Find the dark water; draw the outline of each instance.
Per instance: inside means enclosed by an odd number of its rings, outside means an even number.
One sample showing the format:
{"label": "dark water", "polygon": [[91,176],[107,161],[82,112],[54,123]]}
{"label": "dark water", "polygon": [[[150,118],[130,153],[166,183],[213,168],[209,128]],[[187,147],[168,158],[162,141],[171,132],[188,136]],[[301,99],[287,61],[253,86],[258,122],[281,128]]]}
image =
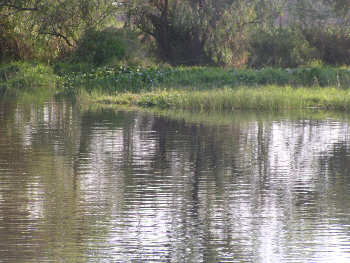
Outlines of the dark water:
{"label": "dark water", "polygon": [[346,117],[307,118],[236,113],[226,116],[220,123],[220,116],[214,117],[212,122],[188,121],[180,116],[177,120],[153,114],[133,112],[93,112],[83,111],[67,102],[50,101],[42,105],[23,105],[15,103],[0,103],[0,262],[270,262],[350,262],[350,127]]}

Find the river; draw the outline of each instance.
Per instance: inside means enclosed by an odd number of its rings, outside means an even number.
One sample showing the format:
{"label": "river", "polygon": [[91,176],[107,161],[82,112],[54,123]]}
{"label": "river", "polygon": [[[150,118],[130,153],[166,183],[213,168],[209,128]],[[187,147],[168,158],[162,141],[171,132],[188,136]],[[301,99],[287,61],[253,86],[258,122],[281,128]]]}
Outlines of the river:
{"label": "river", "polygon": [[350,262],[350,125],[347,115],[302,115],[231,112],[224,115],[196,114],[167,114],[135,111],[85,110],[71,102],[51,99],[43,103],[32,104],[13,101],[0,102],[0,262],[12,263],[51,262],[253,262],[261,263],[282,262]]}

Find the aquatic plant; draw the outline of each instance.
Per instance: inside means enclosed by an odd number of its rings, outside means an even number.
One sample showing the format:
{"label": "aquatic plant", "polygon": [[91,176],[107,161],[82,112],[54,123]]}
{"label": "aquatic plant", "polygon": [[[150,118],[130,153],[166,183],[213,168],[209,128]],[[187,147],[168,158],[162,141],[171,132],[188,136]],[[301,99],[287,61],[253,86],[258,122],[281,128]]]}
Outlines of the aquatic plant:
{"label": "aquatic plant", "polygon": [[31,62],[14,62],[0,67],[0,95],[7,94],[16,94],[20,91],[32,91],[35,89],[43,87],[48,88],[54,88],[59,80],[59,78],[54,74],[52,69],[50,66],[39,63]]}
{"label": "aquatic plant", "polygon": [[278,85],[283,86],[287,85],[296,86],[334,86],[344,88],[350,87],[350,71],[345,68],[311,67],[305,67],[293,69],[286,69],[264,68],[259,70],[247,69],[226,69],[214,67],[193,67],[143,68],[122,66],[120,67],[102,67],[88,71],[66,73],[62,75],[64,82],[64,89],[66,94],[77,94],[82,88],[88,92],[97,91],[108,94],[112,94],[116,92],[137,92],[171,88],[195,90],[205,90],[215,88],[221,88],[227,86],[234,87],[245,86]]}
{"label": "aquatic plant", "polygon": [[78,94],[81,88],[89,92],[97,91],[109,94],[116,92],[138,92],[142,90],[150,90],[164,82],[165,78],[172,72],[172,68],[149,68],[145,69],[141,68],[136,68],[124,66],[118,67],[103,67],[94,69],[88,72],[82,72],[62,75],[64,91],[67,94]]}
{"label": "aquatic plant", "polygon": [[289,86],[282,87],[274,85],[267,85],[269,86],[254,87],[224,88],[198,91],[170,90],[159,90],[135,94],[131,93],[119,93],[112,96],[94,96],[91,98],[94,103],[107,104],[124,104],[135,105],[143,107],[151,107],[170,108],[203,111],[213,111],[234,110],[238,109],[247,110],[254,110],[275,111],[297,109],[312,109],[335,110],[350,110],[350,90],[339,89],[334,87],[330,87],[324,88],[320,87],[314,88],[302,87],[296,88]]}

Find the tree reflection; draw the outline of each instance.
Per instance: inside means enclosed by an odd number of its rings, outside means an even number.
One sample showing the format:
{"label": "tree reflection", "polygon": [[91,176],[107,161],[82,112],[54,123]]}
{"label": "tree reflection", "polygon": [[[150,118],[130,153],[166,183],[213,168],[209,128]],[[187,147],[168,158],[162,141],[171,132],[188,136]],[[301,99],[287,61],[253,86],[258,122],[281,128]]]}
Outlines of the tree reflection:
{"label": "tree reflection", "polygon": [[247,118],[236,115],[223,123],[212,124],[170,118],[138,112],[126,112],[102,111],[80,112],[79,108],[66,102],[52,101],[44,105],[0,104],[0,171],[2,182],[0,186],[0,249],[7,252],[6,258],[29,262],[48,261],[85,262],[107,261],[126,262],[141,261],[194,262],[251,261],[255,262],[292,261],[320,256],[325,259],[335,255],[329,248],[326,233],[336,247],[348,251],[349,244],[342,241],[348,238],[346,227],[349,211],[349,128],[347,122],[327,119],[317,121],[280,118],[267,119],[258,116]]}

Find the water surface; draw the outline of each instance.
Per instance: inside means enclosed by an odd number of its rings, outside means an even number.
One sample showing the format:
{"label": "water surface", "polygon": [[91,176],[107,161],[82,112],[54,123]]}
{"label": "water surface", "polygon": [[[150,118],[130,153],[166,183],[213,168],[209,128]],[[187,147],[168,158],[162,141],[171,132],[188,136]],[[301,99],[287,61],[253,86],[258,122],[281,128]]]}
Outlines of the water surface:
{"label": "water surface", "polygon": [[350,127],[346,116],[273,115],[234,112],[223,115],[176,115],[169,117],[154,113],[102,111],[84,111],[69,102],[52,100],[41,104],[0,103],[0,262],[294,262],[350,262]]}

